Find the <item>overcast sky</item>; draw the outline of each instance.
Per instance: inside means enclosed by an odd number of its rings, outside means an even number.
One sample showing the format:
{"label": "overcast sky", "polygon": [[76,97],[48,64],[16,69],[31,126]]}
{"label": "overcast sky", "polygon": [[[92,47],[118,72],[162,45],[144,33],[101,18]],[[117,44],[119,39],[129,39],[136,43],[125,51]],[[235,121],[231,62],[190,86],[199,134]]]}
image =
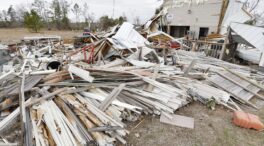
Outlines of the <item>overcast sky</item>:
{"label": "overcast sky", "polygon": [[[114,5],[115,11],[115,15],[116,17],[124,14],[128,17],[129,21],[133,22],[134,18],[137,16],[139,16],[141,22],[143,22],[147,20],[152,16],[154,15],[155,10],[162,2],[163,1],[153,0],[114,0],[115,2],[115,7]],[[103,15],[107,15],[112,16],[113,10],[113,0],[67,0],[71,5],[72,8],[75,3],[77,3],[81,6],[85,1],[89,6],[90,10],[89,11],[94,13],[96,18],[98,18]],[[10,5],[14,5],[14,7],[19,6],[27,7],[35,0],[1,0],[0,8],[1,10],[5,9],[6,11]],[[69,16],[73,19],[73,13]],[[48,0],[46,1],[50,2],[53,0]]]}

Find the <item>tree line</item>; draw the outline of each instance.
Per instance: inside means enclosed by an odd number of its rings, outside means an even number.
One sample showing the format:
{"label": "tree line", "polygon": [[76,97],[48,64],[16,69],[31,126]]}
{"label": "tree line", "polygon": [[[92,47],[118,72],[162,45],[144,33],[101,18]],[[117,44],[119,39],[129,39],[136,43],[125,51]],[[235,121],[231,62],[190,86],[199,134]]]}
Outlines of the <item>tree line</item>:
{"label": "tree line", "polygon": [[[35,0],[28,9],[21,7],[16,7],[16,8],[12,5],[6,10],[0,11],[0,28],[6,28],[25,27],[34,32],[38,32],[41,28],[50,29],[67,30],[88,28],[92,31],[100,30],[101,31],[107,30],[110,27],[120,24],[127,20],[126,16],[121,16],[117,19],[111,18],[106,15],[99,18],[99,20],[95,21],[95,14],[89,11],[89,7],[87,2],[80,6],[78,3],[72,4],[65,0],[53,0],[52,2],[48,2],[44,0]],[[69,14],[71,12],[74,14],[75,20],[69,20]]]}

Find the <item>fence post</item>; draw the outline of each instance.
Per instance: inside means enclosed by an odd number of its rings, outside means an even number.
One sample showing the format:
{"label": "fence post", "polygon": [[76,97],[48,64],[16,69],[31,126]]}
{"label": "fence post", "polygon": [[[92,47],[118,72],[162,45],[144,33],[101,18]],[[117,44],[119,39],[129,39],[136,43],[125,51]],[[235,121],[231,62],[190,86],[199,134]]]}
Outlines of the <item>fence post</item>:
{"label": "fence post", "polygon": [[226,50],[226,46],[228,39],[229,36],[231,31],[230,32],[230,28],[228,28],[227,35],[225,37],[224,43],[223,43],[220,56],[219,58],[220,60],[224,60],[224,55]]}

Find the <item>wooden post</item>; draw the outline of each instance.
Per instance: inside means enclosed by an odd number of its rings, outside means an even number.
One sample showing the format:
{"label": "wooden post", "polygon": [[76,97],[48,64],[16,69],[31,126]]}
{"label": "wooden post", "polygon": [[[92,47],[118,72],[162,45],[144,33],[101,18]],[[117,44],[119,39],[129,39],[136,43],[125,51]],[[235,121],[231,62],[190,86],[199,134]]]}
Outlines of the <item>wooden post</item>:
{"label": "wooden post", "polygon": [[191,51],[195,52],[196,50],[197,41],[196,39],[193,43],[192,41],[192,46]]}
{"label": "wooden post", "polygon": [[139,61],[142,61],[143,59],[142,53],[143,49],[142,47],[139,47],[140,52],[139,53]]}
{"label": "wooden post", "polygon": [[227,45],[229,35],[231,35],[231,33],[229,32],[231,32],[230,28],[228,28],[227,35],[225,38],[224,43],[223,42],[221,53],[219,58],[220,60],[224,60],[226,48],[226,43]]}
{"label": "wooden post", "polygon": [[163,51],[164,63],[166,66],[168,64],[167,57],[167,49],[165,48],[163,48]]}
{"label": "wooden post", "polygon": [[170,33],[171,31],[171,29],[170,25],[167,25],[167,34],[171,35]]}

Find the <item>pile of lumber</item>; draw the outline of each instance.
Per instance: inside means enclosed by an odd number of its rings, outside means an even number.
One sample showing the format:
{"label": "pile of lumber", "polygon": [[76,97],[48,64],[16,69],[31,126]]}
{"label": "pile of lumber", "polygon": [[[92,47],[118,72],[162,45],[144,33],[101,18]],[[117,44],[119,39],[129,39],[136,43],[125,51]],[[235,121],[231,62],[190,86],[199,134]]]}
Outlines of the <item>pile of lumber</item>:
{"label": "pile of lumber", "polygon": [[[222,105],[231,110],[242,110],[240,105],[259,108],[249,100],[255,96],[260,99],[264,98],[257,93],[264,89],[261,82],[264,77],[262,73],[248,67],[236,65],[208,57],[201,53],[176,50],[171,50],[162,56],[154,49],[149,47],[149,42],[136,31],[131,24],[124,23],[119,29],[115,28],[111,33],[107,34],[98,41],[81,48],[73,49],[65,48],[65,44],[40,47],[33,50],[22,49],[20,53],[21,63],[13,63],[14,69],[3,72],[0,77],[1,86],[0,91],[0,107],[1,113],[0,130],[1,136],[9,141],[27,145],[98,145],[103,146],[107,145],[126,144],[126,135],[130,133],[127,128],[127,121],[134,122],[139,120],[141,116],[154,115],[160,116],[160,122],[194,129],[194,122],[192,118],[181,116],[174,114],[178,109],[192,102],[197,101],[207,105],[213,102]],[[20,131],[21,139],[9,139],[3,136],[8,130],[16,125],[19,120],[21,124],[16,131]],[[51,70],[46,67],[47,63],[56,59],[59,65]],[[163,58],[167,59],[166,66]],[[46,54],[52,50],[52,54]],[[14,59],[9,62],[14,62]]]}

